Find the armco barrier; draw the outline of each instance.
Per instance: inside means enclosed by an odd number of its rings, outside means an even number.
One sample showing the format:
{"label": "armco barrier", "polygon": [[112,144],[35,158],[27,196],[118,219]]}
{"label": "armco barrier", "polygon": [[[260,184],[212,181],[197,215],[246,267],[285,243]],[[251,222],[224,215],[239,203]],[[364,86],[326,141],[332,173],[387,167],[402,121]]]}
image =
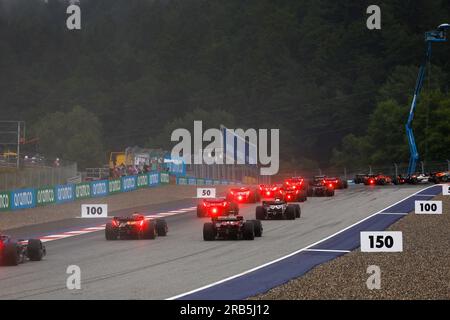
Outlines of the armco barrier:
{"label": "armco barrier", "polygon": [[31,208],[36,206],[36,190],[34,189],[23,189],[19,190],[11,191],[10,195],[11,199],[10,200],[10,206],[12,210]]}
{"label": "armco barrier", "polygon": [[75,199],[83,199],[91,197],[91,184],[89,183],[80,183],[75,185]]}
{"label": "armco barrier", "polygon": [[37,206],[41,206],[56,203],[55,190],[53,187],[41,187],[43,188],[38,188],[36,192],[36,204]]}
{"label": "armco barrier", "polygon": [[108,180],[101,180],[97,181],[92,181],[91,184],[91,197],[100,197],[107,196],[109,193]]}
{"label": "armco barrier", "polygon": [[10,208],[10,194],[7,192],[0,192],[0,211],[7,210],[11,209]]}
{"label": "armco barrier", "polygon": [[74,194],[74,185],[59,185],[55,187],[56,197],[56,203],[61,204],[59,203],[64,203],[73,201],[75,197]]}

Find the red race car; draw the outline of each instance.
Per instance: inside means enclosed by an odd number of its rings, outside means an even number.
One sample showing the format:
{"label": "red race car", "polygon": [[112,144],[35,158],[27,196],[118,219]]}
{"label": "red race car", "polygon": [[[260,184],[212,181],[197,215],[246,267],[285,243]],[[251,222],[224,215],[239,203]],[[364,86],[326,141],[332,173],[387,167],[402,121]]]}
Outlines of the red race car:
{"label": "red race car", "polygon": [[299,188],[300,187],[295,188],[292,186],[289,187],[285,186],[282,188],[283,194],[283,198],[285,202],[303,202],[307,200],[307,189]]}
{"label": "red race car", "polygon": [[342,180],[341,178],[335,177],[325,177],[324,180],[325,184],[332,184],[333,188],[336,189],[343,189],[348,188],[348,184],[346,180]]}
{"label": "red race car", "polygon": [[231,202],[248,203],[255,203],[260,201],[260,196],[258,192],[255,191],[257,190],[252,190],[248,187],[241,187],[239,188],[231,188],[228,192],[226,198],[227,200]]}
{"label": "red race car", "polygon": [[284,186],[288,188],[291,188],[295,190],[299,189],[303,189],[305,190],[307,189],[307,185],[304,178],[302,177],[293,177],[284,180]]}
{"label": "red race car", "polygon": [[368,174],[364,179],[364,184],[367,185],[383,185],[390,184],[393,182],[392,181],[391,177],[383,175],[384,174]]}
{"label": "red race car", "polygon": [[112,221],[106,224],[105,231],[105,236],[106,240],[129,239],[154,239],[158,236],[166,236],[168,231],[167,222],[163,219],[157,219],[155,220],[147,219],[143,214],[135,213],[130,216],[113,217]]}
{"label": "red race car", "polygon": [[279,185],[275,184],[271,184],[269,185],[259,185],[259,191],[260,197],[265,199],[267,198],[284,197],[284,192],[283,188]]}
{"label": "red race car", "polygon": [[203,199],[202,202],[197,205],[197,217],[214,217],[232,215],[236,215],[240,212],[237,203],[221,198],[209,198],[207,199]]}

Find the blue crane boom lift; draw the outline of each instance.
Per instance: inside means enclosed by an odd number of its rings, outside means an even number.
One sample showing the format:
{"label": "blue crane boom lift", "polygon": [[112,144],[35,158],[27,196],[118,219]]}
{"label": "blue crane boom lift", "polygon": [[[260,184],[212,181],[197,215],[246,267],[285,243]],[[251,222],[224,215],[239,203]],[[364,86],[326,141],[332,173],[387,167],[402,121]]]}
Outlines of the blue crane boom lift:
{"label": "blue crane boom lift", "polygon": [[450,28],[450,24],[446,23],[447,24],[442,24],[436,29],[438,30],[430,31],[425,33],[426,51],[425,59],[420,67],[412,101],[408,118],[406,125],[406,130],[410,151],[410,158],[407,175],[410,176],[414,174],[416,170],[416,166],[419,156],[414,137],[412,127],[412,122],[414,117],[414,113],[421,90],[423,86],[423,82],[425,78],[426,67],[431,58],[431,51],[433,42],[443,42],[447,41],[447,37],[446,33]]}

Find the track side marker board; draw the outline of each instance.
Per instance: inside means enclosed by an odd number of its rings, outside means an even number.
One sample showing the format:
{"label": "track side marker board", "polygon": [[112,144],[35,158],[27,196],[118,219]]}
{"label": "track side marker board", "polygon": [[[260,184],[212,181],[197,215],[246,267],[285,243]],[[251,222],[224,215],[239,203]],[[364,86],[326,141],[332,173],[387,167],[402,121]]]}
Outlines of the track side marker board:
{"label": "track side marker board", "polygon": [[443,187],[443,195],[450,195],[450,184],[445,184],[441,187]]}
{"label": "track side marker board", "polygon": [[421,201],[417,200],[416,202],[415,200],[415,214],[442,214],[442,201]]}
{"label": "track side marker board", "polygon": [[364,231],[360,233],[361,252],[403,252],[403,237],[401,231]]}
{"label": "track side marker board", "polygon": [[206,198],[215,198],[216,196],[216,189],[214,188],[197,188],[197,198],[201,199]]}
{"label": "track side marker board", "polygon": [[108,205],[106,204],[83,204],[81,207],[81,217],[84,218],[104,218],[108,217]]}

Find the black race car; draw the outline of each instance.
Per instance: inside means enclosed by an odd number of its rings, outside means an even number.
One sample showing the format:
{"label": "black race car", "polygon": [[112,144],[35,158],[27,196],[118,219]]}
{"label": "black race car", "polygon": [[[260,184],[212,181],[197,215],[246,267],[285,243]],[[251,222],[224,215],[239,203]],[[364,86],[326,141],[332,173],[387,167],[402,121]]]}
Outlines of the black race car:
{"label": "black race car", "polygon": [[313,177],[315,178],[310,181],[310,185],[308,186],[307,195],[308,197],[319,196],[317,197],[324,196],[328,196],[326,197],[334,196],[335,192],[335,190],[332,183],[327,183],[324,178]]}
{"label": "black race car", "polygon": [[13,240],[10,236],[4,235],[0,235],[0,265],[9,265],[14,266],[24,262],[28,259],[32,261],[40,261],[46,254],[46,249],[41,240],[37,239],[31,239],[27,241],[23,240]]}
{"label": "black race car", "polygon": [[278,199],[273,200],[275,201],[263,201],[261,206],[256,206],[256,219],[259,220],[295,220],[296,218],[300,218],[301,214],[301,210],[299,204],[289,204],[285,201]]}
{"label": "black race car", "polygon": [[205,241],[210,241],[219,239],[240,240],[254,240],[255,237],[261,237],[263,230],[261,222],[256,220],[252,220],[244,221],[243,216],[237,215],[224,216],[212,217],[211,222],[204,223],[203,232],[203,237]]}
{"label": "black race car", "polygon": [[369,175],[367,174],[356,174],[354,180],[353,180],[355,184],[359,184],[364,183],[364,179]]}
{"label": "black race car", "polygon": [[130,216],[118,217],[113,217],[112,221],[106,224],[105,233],[106,240],[129,239],[154,239],[158,236],[166,236],[168,231],[167,222],[163,219],[147,219],[144,215],[135,213]]}
{"label": "black race car", "polygon": [[232,214],[237,215],[239,212],[239,207],[237,203],[223,198],[209,198],[201,200],[203,201],[197,205],[197,217],[209,217],[226,216]]}

